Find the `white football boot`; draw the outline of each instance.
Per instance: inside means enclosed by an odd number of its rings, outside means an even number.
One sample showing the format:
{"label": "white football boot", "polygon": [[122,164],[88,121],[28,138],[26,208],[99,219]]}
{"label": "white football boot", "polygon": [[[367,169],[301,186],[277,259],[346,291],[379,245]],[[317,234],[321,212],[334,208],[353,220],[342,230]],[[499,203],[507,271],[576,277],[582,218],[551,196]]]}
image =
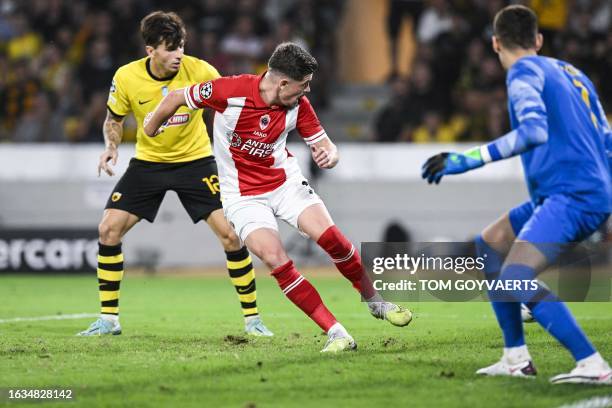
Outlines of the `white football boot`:
{"label": "white football boot", "polygon": [[340,323],[336,323],[329,329],[328,333],[328,339],[324,347],[321,351],[323,353],[337,353],[343,351],[347,351],[356,349],[357,345],[352,337]]}
{"label": "white football boot", "polygon": [[476,374],[490,376],[507,376],[527,378],[535,378],[537,371],[533,363],[526,346],[519,346],[521,347],[504,348],[504,354],[500,361],[490,366],[482,368],[476,371]]}
{"label": "white football boot", "polygon": [[521,318],[524,324],[525,323],[531,323],[535,322],[535,320],[531,311],[524,303],[521,303]]}
{"label": "white football boot", "polygon": [[502,358],[500,361],[490,366],[477,370],[476,374],[490,376],[508,376],[530,378],[535,378],[537,372],[531,360],[526,361],[515,364],[511,364]]}
{"label": "white football boot", "polygon": [[245,330],[246,334],[253,336],[262,337],[270,337],[275,336],[264,324],[259,315],[255,316],[250,316],[245,319]]}
{"label": "white football boot", "polygon": [[399,305],[383,301],[372,301],[368,303],[368,308],[371,314],[378,319],[386,320],[393,325],[400,327],[408,325],[412,319],[412,315],[411,311]]}
{"label": "white football boot", "polygon": [[101,316],[94,322],[85,330],[78,333],[77,332],[77,336],[91,336],[114,335],[119,335],[123,332],[120,324],[117,318],[110,318]]}
{"label": "white football boot", "polygon": [[607,362],[596,352],[594,355],[579,361],[576,366],[571,372],[557,375],[549,379],[552,384],[572,383],[594,384],[605,385],[612,385],[612,370]]}

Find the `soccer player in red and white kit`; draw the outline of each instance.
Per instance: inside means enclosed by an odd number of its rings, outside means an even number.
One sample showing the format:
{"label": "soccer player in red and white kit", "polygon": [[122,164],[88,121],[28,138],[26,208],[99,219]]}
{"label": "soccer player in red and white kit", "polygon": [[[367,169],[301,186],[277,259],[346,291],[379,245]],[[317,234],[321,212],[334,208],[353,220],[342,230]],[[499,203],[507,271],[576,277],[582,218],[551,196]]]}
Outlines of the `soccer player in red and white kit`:
{"label": "soccer player in red and white kit", "polygon": [[310,54],[293,43],[283,43],[276,48],[268,62],[268,71],[261,76],[243,75],[220,78],[169,93],[146,123],[144,129],[149,136],[164,138],[163,123],[175,113],[178,108],[185,105],[194,110],[209,107],[216,111],[214,121],[214,153],[218,162],[223,207],[227,218],[250,251],[258,256],[271,270],[284,294],[326,332],[329,338],[322,352],[336,352],[357,347],[354,340],[326,307],[315,288],[298,272],[286,253],[279,236],[276,218],[282,219],[316,242],[329,254],[337,268],[353,285],[367,302],[372,315],[398,326],[406,326],[412,318],[411,312],[402,307],[382,300],[364,271],[359,253],[335,225],[322,201],[302,175],[295,158],[286,150],[286,139],[289,132],[296,128],[311,149],[313,159],[320,168],[329,169],[335,166],[339,159],[337,149],[326,134],[305,94],[310,91],[310,83],[318,64]]}

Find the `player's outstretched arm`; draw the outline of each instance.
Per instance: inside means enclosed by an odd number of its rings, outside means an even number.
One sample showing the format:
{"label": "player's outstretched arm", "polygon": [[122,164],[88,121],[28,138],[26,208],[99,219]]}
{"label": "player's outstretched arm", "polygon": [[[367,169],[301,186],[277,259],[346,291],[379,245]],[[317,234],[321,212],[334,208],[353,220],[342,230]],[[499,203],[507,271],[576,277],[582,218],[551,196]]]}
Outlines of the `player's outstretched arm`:
{"label": "player's outstretched arm", "polygon": [[103,125],[103,132],[105,143],[105,151],[100,156],[97,171],[98,169],[98,176],[100,176],[102,170],[111,177],[115,174],[110,164],[115,167],[118,159],[118,146],[122,139],[124,117],[113,114],[109,109]]}
{"label": "player's outstretched arm", "polygon": [[163,126],[169,118],[173,116],[180,107],[187,105],[184,94],[184,89],[176,89],[178,90],[171,91],[160,103],[152,114],[145,117],[144,124],[144,131],[147,136],[153,137],[161,133],[165,126]]}
{"label": "player's outstretched arm", "polygon": [[312,157],[315,162],[320,168],[325,169],[330,169],[334,167],[339,161],[339,157],[338,150],[336,146],[328,137],[324,137],[323,139],[310,145]]}
{"label": "player's outstretched arm", "polygon": [[544,87],[544,75],[538,67],[525,63],[510,74],[511,78],[508,89],[509,97],[519,124],[517,128],[493,141],[487,144],[473,148],[463,153],[444,152],[429,158],[422,167],[422,178],[437,185],[445,174],[459,174],[480,167],[489,162],[501,160],[518,155],[547,142],[548,138],[548,122],[546,108],[541,95]]}

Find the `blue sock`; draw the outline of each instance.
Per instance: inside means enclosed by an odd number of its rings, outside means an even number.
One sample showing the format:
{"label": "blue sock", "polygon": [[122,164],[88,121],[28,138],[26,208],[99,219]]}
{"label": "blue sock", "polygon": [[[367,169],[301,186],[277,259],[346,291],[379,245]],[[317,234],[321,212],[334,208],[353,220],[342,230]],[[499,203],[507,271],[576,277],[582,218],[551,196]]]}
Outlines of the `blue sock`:
{"label": "blue sock", "polygon": [[[529,291],[513,291],[512,296],[524,303],[529,307],[535,320],[567,349],[577,361],[592,355],[596,351],[573,317],[567,306],[548,290],[540,286],[537,290]],[[535,279],[536,275],[534,269],[526,265],[518,264],[511,264],[504,267],[502,274],[501,279],[522,280],[528,280]]]}
{"label": "blue sock", "polygon": [[[520,302],[504,302],[491,300],[491,303],[501,329],[503,333],[505,347],[516,347],[525,345],[521,314]],[[485,257],[485,265],[484,272],[488,280],[494,280],[498,278],[502,265],[502,259],[499,253],[489,246],[483,239],[480,234],[475,240],[477,256],[481,257]],[[494,299],[493,293],[489,292],[490,299]]]}
{"label": "blue sock", "polygon": [[530,305],[533,317],[536,321],[567,349],[568,349],[576,361],[588,357],[596,352],[595,349],[572,315],[570,311],[564,303],[559,300],[554,302],[539,302],[534,305]]}

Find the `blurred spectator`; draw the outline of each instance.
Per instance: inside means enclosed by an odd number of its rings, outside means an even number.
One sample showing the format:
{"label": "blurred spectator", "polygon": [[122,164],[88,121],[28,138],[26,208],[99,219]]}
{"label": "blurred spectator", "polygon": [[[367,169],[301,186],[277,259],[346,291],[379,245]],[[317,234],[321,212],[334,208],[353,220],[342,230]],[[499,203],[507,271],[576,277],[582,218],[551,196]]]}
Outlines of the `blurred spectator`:
{"label": "blurred spectator", "polygon": [[561,45],[558,41],[558,36],[564,29],[567,24],[568,19],[569,7],[569,0],[531,0],[528,5],[533,9],[538,17],[539,29],[544,36],[545,42],[541,53],[547,55],[553,55],[559,51]]}
{"label": "blurred spectator", "polygon": [[251,19],[253,26],[253,30],[256,36],[260,38],[267,36],[271,33],[271,29],[263,14],[262,16],[261,8],[262,0],[236,0],[234,4],[236,16],[241,17],[248,17]]}
{"label": "blurred spectator", "polygon": [[612,20],[612,2],[608,0],[596,0],[588,1],[588,0],[584,2],[587,3],[591,17],[589,26],[592,32],[596,33],[596,34],[605,36],[610,31],[610,27]]}
{"label": "blurred spectator", "polygon": [[30,19],[37,31],[46,43],[53,41],[56,33],[60,27],[71,25],[71,19],[66,8],[63,0],[34,0],[32,6],[32,8],[28,11],[32,14]]}
{"label": "blurred spectator", "polygon": [[436,143],[434,142],[449,143],[455,141],[456,134],[450,125],[444,123],[442,114],[433,110],[425,112],[423,122],[423,124],[414,131],[413,142],[420,143]]}
{"label": "blurred spectator", "polygon": [[469,43],[467,50],[467,54],[461,67],[461,71],[457,87],[462,91],[464,91],[474,87],[478,79],[480,72],[480,63],[483,59],[485,54],[485,45],[481,40],[474,38]]}
{"label": "blurred spectator", "polygon": [[379,112],[375,120],[375,129],[376,141],[383,142],[396,142],[404,139],[403,134],[409,123],[406,107],[409,96],[409,84],[407,80],[402,78],[395,78],[391,84],[391,98],[385,106]]}
{"label": "blurred spectator", "polygon": [[78,72],[78,76],[86,86],[83,87],[85,103],[88,103],[90,98],[93,93],[109,89],[114,72],[118,67],[114,64],[111,53],[111,45],[106,37],[100,37],[93,40],[88,47],[87,54],[84,61],[81,65]]}
{"label": "blurred spectator", "polygon": [[274,34],[270,38],[273,43],[278,44],[284,42],[293,42],[303,48],[307,50],[310,48],[306,40],[302,36],[297,33],[293,24],[291,21],[283,19],[276,24],[276,28]]}
{"label": "blurred spectator", "polygon": [[63,117],[55,112],[48,93],[40,92],[32,97],[32,108],[24,113],[20,118],[14,132],[12,141],[19,142],[60,142],[65,141],[64,130],[63,128],[64,124]]}
{"label": "blurred spectator", "polygon": [[[312,82],[311,91],[308,97],[313,104],[319,109],[324,109],[329,106],[332,88],[336,74],[337,60],[336,28],[342,12],[343,0],[283,0],[282,5],[282,19],[288,21],[292,25],[294,33],[302,38],[308,43],[310,51],[319,63],[319,68]],[[276,25],[275,21],[269,24]]]}
{"label": "blurred spectator", "polygon": [[421,17],[418,25],[417,34],[418,41],[422,43],[429,43],[435,40],[440,35],[450,30],[452,26],[452,17],[450,13],[449,5],[447,0],[430,0],[428,5],[424,11]]}
{"label": "blurred spectator", "polygon": [[38,55],[41,48],[42,42],[41,36],[32,30],[28,20],[24,14],[17,14],[13,16],[11,23],[12,29],[12,34],[6,47],[9,59],[14,60],[25,58],[26,59],[31,59]]}
{"label": "blurred spectator", "polygon": [[236,61],[232,68],[236,71],[230,73],[234,74],[245,72],[253,72],[255,68],[256,60],[262,56],[263,46],[262,40],[256,36],[254,29],[254,21],[248,16],[240,16],[236,21],[233,30],[225,37],[221,43],[221,50]]}
{"label": "blurred spectator", "polygon": [[413,68],[412,75],[410,79],[411,98],[419,102],[412,107],[411,112],[415,120],[420,121],[423,117],[425,111],[435,110],[440,109],[441,106],[445,106],[447,101],[444,95],[440,93],[439,89],[435,84],[432,70],[430,66],[420,62],[416,62]]}
{"label": "blurred spectator", "polygon": [[200,49],[196,54],[216,68],[221,75],[224,75],[229,72],[235,72],[235,69],[231,67],[232,60],[230,56],[220,50],[220,47],[217,34],[213,31],[208,31],[203,33],[200,39]]}
{"label": "blurred spectator", "polygon": [[50,43],[44,47],[39,59],[35,63],[35,70],[40,73],[40,78],[45,89],[52,91],[57,95],[64,95],[69,84],[72,71],[70,64],[65,59],[64,55],[57,45]]}
{"label": "blurred spectator", "polygon": [[424,2],[423,0],[389,0],[389,7],[387,19],[387,32],[389,37],[390,43],[391,69],[389,77],[390,79],[394,79],[398,74],[398,63],[397,59],[398,53],[398,39],[402,23],[406,17],[410,17],[413,31],[416,31],[417,23],[423,10]]}
{"label": "blurred spectator", "polygon": [[198,30],[205,32],[212,32],[216,34],[217,38],[223,36],[233,17],[231,8],[221,0],[202,0],[201,3],[202,8],[198,24]]}
{"label": "blurred spectator", "polygon": [[[140,19],[147,14],[146,8],[142,6],[141,2],[137,0],[114,0],[110,8],[112,17],[111,22],[112,26],[111,31],[108,37],[111,43],[114,62],[117,67],[127,63],[134,59],[134,56],[141,54],[139,28]],[[114,27],[124,27],[129,29],[118,30]]]}
{"label": "blurred spectator", "polygon": [[[451,29],[437,36],[431,47],[434,51],[431,67],[438,94],[445,95],[451,95],[454,86],[457,82],[461,72],[461,67],[465,54],[465,44],[468,39],[469,30],[465,21],[459,15],[453,14],[451,18]],[[452,108],[451,98],[442,98],[437,102],[441,104],[437,108],[442,112],[448,114]]]}
{"label": "blurred spectator", "polygon": [[28,112],[33,108],[35,99],[41,88],[40,82],[32,70],[28,61],[23,59],[13,62],[10,66],[8,78],[5,86],[2,91],[0,100],[2,123],[3,127],[10,131],[14,130],[17,125],[21,115]]}
{"label": "blurred spectator", "polygon": [[93,93],[89,102],[74,133],[70,135],[73,142],[99,142],[101,137],[101,129],[100,124],[104,121],[107,112],[106,103],[108,97],[107,92],[100,92],[102,91]]}

